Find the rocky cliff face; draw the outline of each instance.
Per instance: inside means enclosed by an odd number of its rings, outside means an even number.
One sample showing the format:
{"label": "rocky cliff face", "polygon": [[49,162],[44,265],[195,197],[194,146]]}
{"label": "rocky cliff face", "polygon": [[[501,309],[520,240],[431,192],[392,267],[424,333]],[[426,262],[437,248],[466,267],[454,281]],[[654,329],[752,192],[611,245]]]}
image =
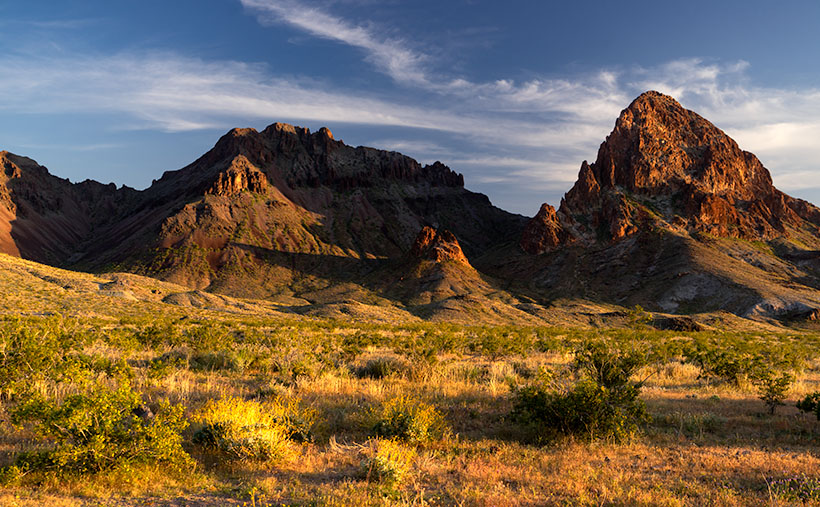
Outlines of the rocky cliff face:
{"label": "rocky cliff face", "polygon": [[522,246],[528,252],[541,253],[571,241],[589,243],[617,241],[653,227],[753,240],[767,240],[790,235],[790,229],[808,227],[817,231],[819,209],[805,202],[788,196],[773,187],[770,173],[753,154],[741,150],[735,141],[702,117],[685,109],[672,98],[656,92],[645,92],[621,113],[612,132],[601,146],[594,164],[583,163],[576,184],[565,196],[554,216],[544,209],[528,225]]}
{"label": "rocky cliff face", "polygon": [[743,151],[725,133],[695,113],[685,109],[673,99],[654,91],[642,94],[621,113],[593,163],[582,162],[577,182],[565,195],[557,211],[546,203],[525,228],[519,244],[524,253],[497,259],[495,276],[520,282],[533,293],[548,299],[577,298],[629,306],[638,304],[653,311],[684,312],[728,311],[753,318],[793,318],[797,315],[812,315],[820,306],[820,229],[820,208],[788,196],[773,187],[770,173],[753,154]]}
{"label": "rocky cliff face", "polygon": [[128,200],[128,189],[119,190],[113,185],[104,185],[94,182],[75,184],[50,174],[47,169],[28,158],[1,151],[0,156],[0,252],[53,264],[63,264],[81,249],[84,242],[92,238],[97,230],[105,224],[123,203]]}
{"label": "rocky cliff face", "polygon": [[466,264],[470,264],[464,254],[458,241],[454,234],[447,230],[437,231],[431,227],[425,226],[419,233],[411,250],[411,255],[416,258],[431,260],[437,262],[442,262],[451,261]]}
{"label": "rocky cliff face", "polygon": [[[431,224],[451,230],[464,242],[455,246],[477,256],[494,245],[516,240],[526,220],[493,207],[485,196],[464,189],[463,177],[439,162],[427,166],[401,154],[364,147],[351,147],[338,140],[325,127],[314,133],[302,128],[276,122],[260,132],[253,129],[233,129],[217,141],[216,146],[186,168],[167,172],[143,192],[87,181],[76,185],[55,177],[33,161],[5,153],[0,158],[0,250],[45,263],[90,270],[117,268],[154,276],[197,288],[251,297],[263,297],[289,290],[298,280],[300,292],[334,284],[331,280],[357,281],[379,259],[402,258],[411,247],[422,224]],[[447,240],[432,250],[445,254]]]}

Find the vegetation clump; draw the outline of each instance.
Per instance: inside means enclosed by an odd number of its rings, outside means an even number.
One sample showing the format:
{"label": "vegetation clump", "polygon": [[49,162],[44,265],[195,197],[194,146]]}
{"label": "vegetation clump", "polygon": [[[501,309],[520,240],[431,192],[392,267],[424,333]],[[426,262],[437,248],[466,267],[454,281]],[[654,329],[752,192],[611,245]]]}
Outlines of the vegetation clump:
{"label": "vegetation clump", "polygon": [[818,391],[807,395],[804,399],[800,401],[796,404],[797,408],[803,412],[808,413],[814,413],[820,422],[820,391]]}
{"label": "vegetation clump", "polygon": [[582,375],[576,383],[561,382],[545,371],[536,381],[517,390],[514,395],[513,419],[535,430],[540,439],[554,437],[556,432],[565,435],[574,435],[592,439],[609,438],[618,441],[624,440],[636,432],[641,424],[650,420],[645,405],[639,398],[642,382],[633,382],[630,377],[645,363],[644,356],[636,351],[625,353],[609,351],[601,344],[587,343],[576,352],[573,369]]}
{"label": "vegetation clump", "polygon": [[94,393],[72,394],[59,403],[34,395],[11,410],[11,421],[18,426],[28,426],[46,449],[23,453],[18,457],[16,465],[21,469],[54,471],[60,473],[95,473],[139,463],[165,463],[177,468],[185,468],[193,463],[182,447],[182,432],[188,425],[182,405],[172,405],[166,401],[161,401],[155,412],[144,407],[140,394],[128,387],[109,389],[99,387]]}
{"label": "vegetation clump", "polygon": [[433,406],[408,396],[400,396],[386,401],[375,414],[377,420],[372,429],[377,436],[390,438],[394,437],[413,444],[423,443],[442,437],[447,428],[444,418]]}
{"label": "vegetation clump", "polygon": [[763,369],[755,374],[752,379],[752,383],[756,386],[758,390],[759,398],[766,403],[770,414],[774,414],[777,407],[783,405],[789,388],[794,380],[794,376],[787,372],[783,372],[776,374],[772,371],[768,369]]}
{"label": "vegetation clump", "polygon": [[791,502],[798,502],[802,504],[810,503],[811,504],[820,501],[820,478],[806,476],[801,474],[797,476],[789,477],[773,481],[769,484],[769,488],[772,493],[779,498]]}
{"label": "vegetation clump", "polygon": [[218,400],[210,400],[195,414],[195,419],[202,427],[193,435],[193,442],[232,460],[247,460],[271,462],[284,462],[290,460],[295,454],[293,441],[303,441],[311,439],[310,427],[312,423],[311,413],[301,409],[295,401],[279,399],[272,401],[261,402],[234,397],[229,397]]}
{"label": "vegetation clump", "polygon": [[365,449],[365,456],[360,465],[362,472],[366,479],[379,481],[388,485],[396,485],[401,483],[410,472],[416,453],[414,449],[406,446],[394,439],[372,439],[367,442]]}
{"label": "vegetation clump", "polygon": [[407,363],[396,358],[377,358],[369,360],[363,365],[354,370],[356,378],[368,378],[376,380],[381,379],[404,372],[408,372],[410,368]]}

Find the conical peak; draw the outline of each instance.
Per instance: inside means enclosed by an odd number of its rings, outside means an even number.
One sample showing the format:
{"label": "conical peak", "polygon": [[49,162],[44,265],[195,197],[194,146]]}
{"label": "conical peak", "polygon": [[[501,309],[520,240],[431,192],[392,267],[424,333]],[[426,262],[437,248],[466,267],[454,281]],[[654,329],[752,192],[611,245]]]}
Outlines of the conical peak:
{"label": "conical peak", "polygon": [[697,114],[684,108],[673,98],[651,90],[639,96],[621,113],[612,132],[601,146],[595,164],[583,163],[574,187],[566,194],[555,217],[543,212],[530,222],[529,241],[521,244],[529,251],[540,252],[559,241],[562,233],[589,241],[605,237],[615,240],[655,227],[672,227],[721,235],[754,239],[775,237],[785,234],[785,224],[799,224],[789,199],[774,188],[768,171],[755,156],[740,149],[735,141],[714,125]]}
{"label": "conical peak", "polygon": [[684,109],[677,100],[670,96],[653,90],[642,93],[627,107],[627,110],[637,113],[646,112],[656,110],[664,110]]}
{"label": "conical peak", "polygon": [[681,134],[687,133],[692,130],[703,130],[716,129],[712,124],[692,111],[685,109],[678,101],[671,97],[655,91],[648,91],[640,95],[625,109],[621,113],[617,121],[612,135],[617,136],[638,129],[647,135],[655,135],[675,131]]}
{"label": "conical peak", "polygon": [[731,194],[740,199],[750,199],[761,192],[770,193],[771,181],[769,174],[755,157],[742,151],[734,140],[701,116],[682,107],[675,99],[657,92],[645,92],[634,101],[620,115],[612,132],[600,147],[594,170],[601,187],[619,186],[638,193],[674,193],[684,186],[693,185],[706,193]]}

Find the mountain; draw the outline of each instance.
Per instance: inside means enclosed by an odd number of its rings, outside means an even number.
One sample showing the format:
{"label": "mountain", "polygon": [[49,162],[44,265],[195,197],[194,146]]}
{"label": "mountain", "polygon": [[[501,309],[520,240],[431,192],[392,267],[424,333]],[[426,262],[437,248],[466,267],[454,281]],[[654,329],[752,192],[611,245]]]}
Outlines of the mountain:
{"label": "mountain", "polygon": [[790,197],[774,187],[769,172],[752,153],[741,150],[733,139],[698,114],[687,110],[672,98],[656,92],[645,92],[620,114],[614,129],[601,146],[594,164],[582,163],[577,182],[565,195],[557,211],[546,203],[526,226],[519,245],[528,255],[504,270],[508,276],[529,280],[528,289],[544,297],[567,296],[603,299],[620,304],[639,304],[667,312],[707,311],[725,309],[746,316],[798,317],[812,314],[820,305],[820,251],[820,209],[804,201]]}
{"label": "mountain", "polygon": [[2,152],[5,180],[0,181],[0,246],[6,253],[53,265],[91,271],[122,270],[150,276],[196,288],[236,296],[324,303],[346,297],[357,299],[374,298],[359,282],[390,259],[408,253],[419,230],[426,225],[445,227],[457,234],[467,255],[478,255],[498,244],[514,241],[527,219],[493,207],[486,196],[465,190],[462,177],[439,162],[425,166],[399,153],[345,145],[324,128],[316,132],[278,122],[259,132],[253,129],[234,129],[222,137],[210,151],[182,170],[167,172],[144,192],[87,181],[76,185],[54,176],[30,159]]}
{"label": "mountain", "polygon": [[565,194],[557,210],[545,203],[532,220],[494,208],[486,196],[465,190],[463,177],[439,162],[427,166],[399,153],[345,145],[324,128],[316,132],[278,122],[262,130],[232,129],[201,157],[182,169],[167,172],[142,191],[89,181],[74,183],[54,176],[31,159],[0,151],[0,252],[73,270],[148,276],[188,288],[162,297],[164,304],[211,307],[226,296],[263,302],[278,312],[374,320],[441,320],[461,322],[602,325],[628,324],[631,313],[624,308],[639,305],[655,313],[654,326],[691,329],[737,323],[733,314],[758,321],[803,321],[820,319],[820,208],[776,190],[767,168],[718,128],[666,95],[647,91],[621,113],[593,163],[582,162],[577,183]]}
{"label": "mountain", "polygon": [[104,185],[90,180],[76,184],[54,176],[33,160],[4,151],[0,151],[0,252],[54,265],[69,263],[83,243],[92,240],[97,230],[110,224],[111,218],[123,204],[128,203],[136,192],[126,188],[118,190],[114,185]]}

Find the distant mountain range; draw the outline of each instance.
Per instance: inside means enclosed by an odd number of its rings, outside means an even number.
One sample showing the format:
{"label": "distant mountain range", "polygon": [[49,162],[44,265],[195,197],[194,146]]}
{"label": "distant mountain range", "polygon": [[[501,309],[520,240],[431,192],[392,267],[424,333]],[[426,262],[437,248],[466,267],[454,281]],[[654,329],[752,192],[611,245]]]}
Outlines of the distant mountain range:
{"label": "distant mountain range", "polygon": [[755,319],[814,320],[820,316],[820,208],[774,189],[768,169],[711,123],[662,94],[647,91],[622,112],[593,164],[582,163],[578,180],[556,209],[546,203],[532,220],[495,208],[484,195],[465,190],[463,177],[440,163],[425,166],[399,153],[345,145],[324,128],[316,132],[277,122],[263,130],[235,129],[223,136],[210,151],[184,169],[167,172],[144,191],[87,181],[77,184],[54,176],[31,159],[0,151],[0,252],[59,267],[92,272],[121,271],[145,275],[197,289],[237,297],[270,300],[300,312],[343,316],[355,304],[391,309],[427,319],[479,322],[552,322],[556,313],[582,321],[637,305],[662,314],[697,314],[724,311]]}

